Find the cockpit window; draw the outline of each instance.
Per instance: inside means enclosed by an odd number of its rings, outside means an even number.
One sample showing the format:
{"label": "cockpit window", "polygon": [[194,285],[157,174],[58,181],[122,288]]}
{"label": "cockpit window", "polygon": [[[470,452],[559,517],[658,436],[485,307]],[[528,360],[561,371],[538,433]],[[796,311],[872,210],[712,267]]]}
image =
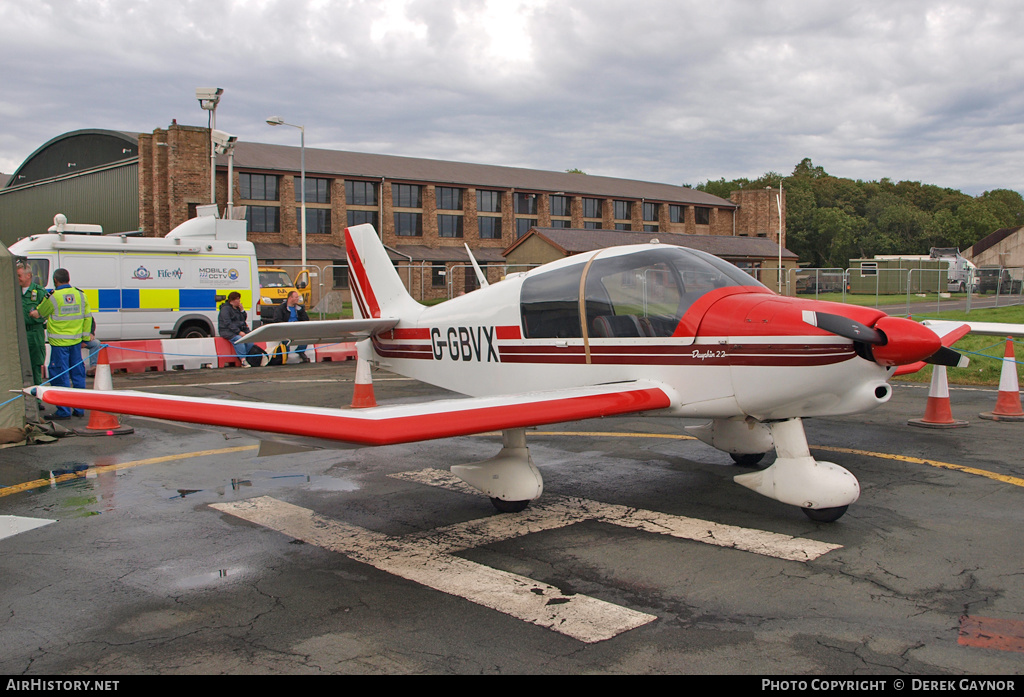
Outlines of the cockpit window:
{"label": "cockpit window", "polygon": [[[679,247],[661,247],[596,259],[587,270],[585,316],[588,335],[593,338],[612,337],[671,337],[682,317],[694,302],[709,291],[729,286],[761,286],[757,281],[733,265],[709,254]],[[525,337],[530,338],[577,338],[582,336],[579,312],[579,282],[585,265],[577,265],[566,269],[529,278],[524,282],[521,300]]]}

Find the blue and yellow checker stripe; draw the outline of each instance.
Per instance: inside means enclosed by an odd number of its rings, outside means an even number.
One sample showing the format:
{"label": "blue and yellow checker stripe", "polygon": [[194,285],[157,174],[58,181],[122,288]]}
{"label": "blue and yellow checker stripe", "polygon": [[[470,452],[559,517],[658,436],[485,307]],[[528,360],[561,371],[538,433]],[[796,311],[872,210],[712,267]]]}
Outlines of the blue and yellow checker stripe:
{"label": "blue and yellow checker stripe", "polygon": [[[143,310],[148,309],[182,311],[218,311],[220,306],[233,289],[193,289],[149,288],[147,289],[83,289],[91,310],[99,312],[116,312],[124,309]],[[247,289],[239,289],[245,308],[252,308],[252,292]]]}

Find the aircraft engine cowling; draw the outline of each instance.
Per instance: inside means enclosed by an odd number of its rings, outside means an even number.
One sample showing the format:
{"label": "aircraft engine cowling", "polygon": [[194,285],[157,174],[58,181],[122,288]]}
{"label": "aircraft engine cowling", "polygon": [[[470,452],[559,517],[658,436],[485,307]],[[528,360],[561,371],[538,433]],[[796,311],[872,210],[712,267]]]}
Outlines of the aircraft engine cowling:
{"label": "aircraft engine cowling", "polygon": [[769,426],[749,418],[744,420],[715,419],[706,424],[685,428],[689,433],[705,443],[717,449],[734,454],[756,454],[768,452],[774,448],[774,443]]}

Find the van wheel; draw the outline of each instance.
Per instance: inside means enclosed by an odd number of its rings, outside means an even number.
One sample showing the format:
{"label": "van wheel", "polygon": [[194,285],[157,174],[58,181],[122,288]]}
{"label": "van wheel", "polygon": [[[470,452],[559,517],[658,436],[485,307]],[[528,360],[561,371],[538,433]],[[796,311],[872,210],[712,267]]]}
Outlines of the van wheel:
{"label": "van wheel", "polygon": [[178,338],[190,339],[195,338],[205,338],[210,336],[210,334],[202,324],[191,323],[184,326],[179,330]]}

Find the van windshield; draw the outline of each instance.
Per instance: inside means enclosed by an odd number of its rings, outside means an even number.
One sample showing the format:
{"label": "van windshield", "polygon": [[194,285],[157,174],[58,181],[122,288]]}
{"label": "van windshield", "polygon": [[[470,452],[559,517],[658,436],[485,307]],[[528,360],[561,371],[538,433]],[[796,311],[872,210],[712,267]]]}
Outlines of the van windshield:
{"label": "van windshield", "polygon": [[266,288],[279,288],[292,287],[292,280],[286,272],[282,271],[260,271],[259,276],[260,286]]}

